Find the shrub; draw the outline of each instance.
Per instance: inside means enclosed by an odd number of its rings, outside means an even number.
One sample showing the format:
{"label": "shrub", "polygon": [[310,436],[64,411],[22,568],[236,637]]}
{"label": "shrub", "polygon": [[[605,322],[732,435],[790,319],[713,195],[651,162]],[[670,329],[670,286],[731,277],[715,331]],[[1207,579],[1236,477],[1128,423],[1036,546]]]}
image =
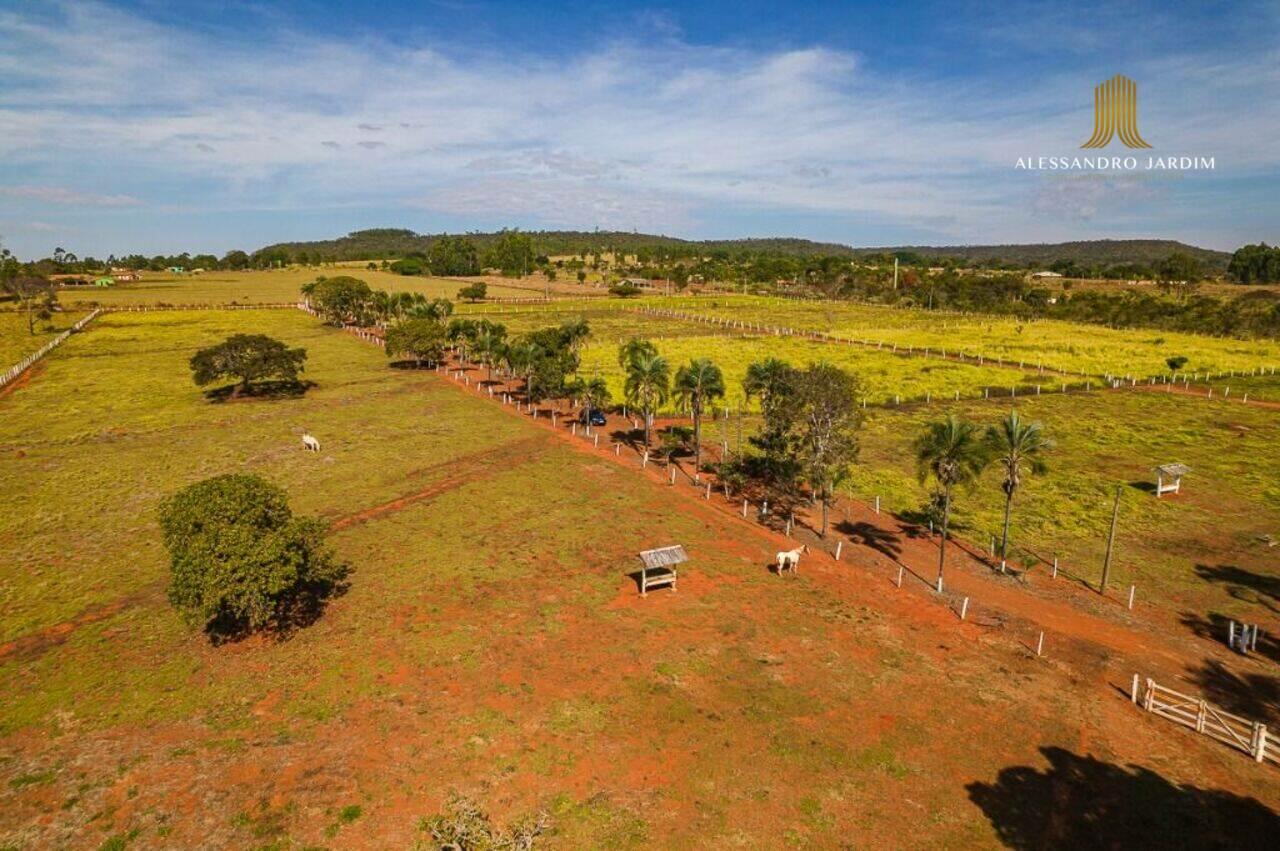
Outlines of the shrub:
{"label": "shrub", "polygon": [[299,619],[318,614],[320,604],[347,575],[348,570],[323,543],[326,525],[318,519],[293,517],[284,490],[253,474],[228,474],[200,481],[167,498],[160,508],[160,527],[171,561],[170,600],[188,622],[216,633],[252,631],[266,627],[287,628]]}

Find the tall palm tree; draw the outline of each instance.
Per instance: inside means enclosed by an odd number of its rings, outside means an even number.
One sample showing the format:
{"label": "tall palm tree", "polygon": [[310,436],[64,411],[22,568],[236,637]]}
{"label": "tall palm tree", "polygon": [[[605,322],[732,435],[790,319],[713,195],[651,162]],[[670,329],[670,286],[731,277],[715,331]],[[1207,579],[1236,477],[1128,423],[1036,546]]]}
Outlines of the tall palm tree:
{"label": "tall palm tree", "polygon": [[670,373],[668,362],[662,356],[655,354],[643,354],[628,362],[624,390],[628,402],[642,410],[645,420],[644,437],[646,449],[650,444],[653,414],[656,408],[666,402],[669,395]]}
{"label": "tall palm tree", "polygon": [[1054,442],[1044,437],[1040,422],[1023,422],[1016,410],[1011,410],[998,424],[988,428],[984,438],[994,460],[1003,471],[1002,489],[1006,495],[1000,553],[1002,568],[1006,560],[1009,536],[1011,509],[1015,493],[1020,485],[1024,464],[1034,476],[1043,473],[1048,468],[1042,456],[1052,449]]}
{"label": "tall palm tree", "polygon": [[678,369],[675,376],[675,393],[680,404],[688,407],[692,413],[694,428],[695,457],[694,470],[696,479],[701,470],[700,431],[702,414],[707,403],[725,396],[725,385],[722,372],[713,362],[706,358],[692,359],[689,364]]}
{"label": "tall palm tree", "polygon": [[932,476],[942,490],[943,498],[943,513],[936,588],[941,593],[953,490],[957,485],[972,483],[981,473],[987,462],[986,447],[976,424],[948,415],[945,419],[928,424],[913,444],[921,481]]}

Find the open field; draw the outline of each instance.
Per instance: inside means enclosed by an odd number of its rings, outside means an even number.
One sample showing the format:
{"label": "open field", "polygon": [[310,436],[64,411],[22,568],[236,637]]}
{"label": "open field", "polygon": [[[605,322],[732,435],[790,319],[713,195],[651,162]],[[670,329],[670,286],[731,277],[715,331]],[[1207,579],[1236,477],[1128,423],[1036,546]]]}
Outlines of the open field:
{"label": "open field", "polygon": [[[1118,575],[1176,599],[1152,619],[1096,621],[1133,638],[1096,645],[1090,612],[1024,595],[1056,619],[1053,653],[1039,660],[1025,648],[1038,623],[1008,613],[964,622],[918,589],[892,593],[875,546],[853,546],[842,564],[815,553],[795,578],[778,579],[764,567],[787,540],[600,453],[428,373],[390,369],[381,351],[294,310],[106,315],[36,368],[29,383],[0,400],[0,683],[0,846],[94,848],[117,836],[131,847],[409,847],[452,788],[472,794],[503,823],[544,806],[556,824],[549,847],[1081,847],[1103,835],[1121,846],[1269,836],[1280,824],[1276,770],[1138,713],[1120,695],[1135,670],[1197,681],[1183,661],[1258,685],[1260,708],[1275,711],[1263,663],[1233,661],[1188,625],[1167,631],[1171,611],[1265,613],[1275,570],[1242,536],[1276,523],[1275,412],[1132,392],[1025,401],[1061,443],[1053,477],[1027,482],[1017,523],[1019,540],[1052,533],[1074,542],[1093,536],[1095,511],[1077,508],[1174,453],[1196,470],[1175,502],[1127,489]],[[183,626],[164,598],[167,563],[154,518],[159,499],[193,480],[228,471],[257,471],[288,488],[295,509],[331,520],[334,546],[356,571],[317,621],[279,642],[259,637],[219,646]],[[266,333],[309,350],[303,398],[212,403],[191,383],[185,361],[195,349],[238,331]],[[925,411],[872,413],[854,493],[883,493],[894,510],[919,499],[901,450]],[[629,577],[638,549],[675,542],[691,552],[678,591],[639,599]],[[1236,550],[1235,570],[1198,576],[1141,564],[1165,547],[1215,566]],[[659,347],[819,345],[775,338],[739,340],[671,329]],[[609,360],[631,317],[599,317],[596,357]],[[987,525],[991,508],[976,501],[960,517],[975,531]],[[937,363],[827,346],[914,368]],[[301,430],[322,438],[321,455],[300,452]],[[1000,406],[973,402],[972,415],[993,418]],[[739,362],[751,353],[719,348],[718,360]],[[1156,636],[1169,653],[1149,654]]]}
{"label": "open field", "polygon": [[[328,267],[290,267],[275,270],[217,271],[177,276],[167,273],[143,273],[139,282],[120,283],[108,288],[89,287],[65,288],[59,292],[59,300],[67,306],[88,305],[118,306],[170,304],[181,305],[252,304],[297,302],[301,285],[321,276],[351,275],[367,282],[372,288],[396,292],[419,292],[430,297],[455,298],[463,282],[451,279],[404,276],[382,271],[370,271],[356,264]],[[490,283],[489,295],[497,297],[536,297],[536,293]]]}
{"label": "open field", "polygon": [[25,316],[16,310],[0,311],[0,373],[26,356],[40,349],[47,342],[69,328],[88,311],[82,310],[69,310],[56,312],[49,322],[38,322],[35,336],[29,333]]}
{"label": "open field", "polygon": [[[857,346],[817,342],[796,338],[713,329],[700,322],[648,316],[624,310],[617,302],[604,305],[556,301],[553,306],[459,306],[458,315],[481,317],[506,326],[509,336],[577,319],[588,321],[592,334],[582,353],[581,375],[606,377],[614,402],[622,402],[624,374],[616,359],[619,344],[634,338],[651,339],[674,371],[694,358],[710,358],[724,371],[728,393],[722,404],[753,410],[757,405],[744,401],[741,386],[748,364],[774,356],[800,367],[814,362],[828,362],[857,373],[864,380],[868,402],[874,404],[932,397],[981,396],[987,387],[1007,395],[1014,386],[1021,392],[1033,392],[1037,383],[1051,389],[1057,386],[1054,376],[1040,376],[1033,370],[932,359],[911,358]],[[674,401],[663,410],[674,413]]]}
{"label": "open field", "polygon": [[[1024,417],[1043,422],[1046,435],[1056,442],[1047,475],[1026,477],[1016,499],[1011,538],[1015,552],[1042,574],[1056,554],[1067,571],[1097,586],[1116,486],[1122,494],[1111,590],[1119,597],[1136,583],[1143,605],[1167,610],[1171,617],[1214,615],[1252,622],[1270,617],[1268,596],[1257,590],[1273,580],[1278,551],[1268,541],[1280,541],[1280,420],[1275,411],[1156,393],[1122,391],[1019,400],[1017,408]],[[924,505],[928,490],[918,482],[909,444],[927,419],[942,416],[944,408],[905,411],[881,410],[870,413],[864,432],[862,459],[848,485],[849,492],[867,500],[879,495],[888,511],[912,512]],[[1000,532],[1004,506],[998,471],[990,470],[975,490],[956,496],[956,519],[963,534],[984,544]],[[1155,465],[1181,461],[1192,468],[1180,494],[1154,498]],[[981,423],[993,423],[1008,406],[977,402],[944,407]]]}
{"label": "open field", "polygon": [[1188,357],[1185,372],[1249,370],[1264,366],[1280,368],[1280,342],[1263,340],[1247,341],[1144,329],[1122,330],[1056,321],[1022,321],[1005,317],[958,315],[844,302],[815,302],[751,296],[709,296],[696,298],[646,299],[649,304],[714,316],[762,322],[771,325],[828,332],[848,337],[908,346],[938,348],[1052,368],[1077,373],[1146,376],[1169,373],[1165,360],[1174,356]]}

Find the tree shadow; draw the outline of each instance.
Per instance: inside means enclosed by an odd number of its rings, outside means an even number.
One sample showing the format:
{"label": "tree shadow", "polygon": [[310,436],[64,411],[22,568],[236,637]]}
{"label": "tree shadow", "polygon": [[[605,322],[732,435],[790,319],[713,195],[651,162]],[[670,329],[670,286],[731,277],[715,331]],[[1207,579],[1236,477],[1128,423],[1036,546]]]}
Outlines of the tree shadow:
{"label": "tree shadow", "polygon": [[1280,678],[1257,672],[1235,672],[1218,660],[1206,660],[1201,666],[1190,670],[1187,675],[1199,688],[1206,699],[1230,712],[1271,726],[1280,721]]}
{"label": "tree shadow", "polygon": [[226,614],[219,615],[206,624],[204,632],[214,646],[237,643],[255,634],[264,634],[279,642],[287,641],[299,631],[309,627],[318,621],[331,601],[345,595],[349,589],[349,571],[344,578],[334,582],[316,582],[299,584],[279,600],[270,620],[266,626],[256,630],[251,628],[246,620]]}
{"label": "tree shadow", "polygon": [[398,360],[390,362],[388,366],[393,369],[410,371],[427,370],[434,371],[438,363],[425,360],[421,362],[411,359],[406,360]]}
{"label": "tree shadow", "polygon": [[896,561],[900,557],[902,550],[900,543],[900,538],[897,534],[863,521],[853,522],[844,519],[834,525],[835,531],[848,536],[854,543],[861,544],[883,554]]}
{"label": "tree shadow", "polygon": [[1226,849],[1271,848],[1280,829],[1280,815],[1258,800],[1218,789],[1206,789],[1172,782],[1142,765],[1116,765],[1051,746],[1039,749],[1051,765],[1046,769],[1020,765],[1002,769],[994,783],[975,782],[966,786],[971,801],[983,810],[1004,846],[1021,849],[1063,848],[1067,849],[1186,848]]}
{"label": "tree shadow", "polygon": [[245,388],[238,384],[221,387],[207,391],[203,394],[207,400],[214,403],[221,403],[260,399],[274,399],[297,398],[304,396],[307,391],[316,386],[315,382],[307,380],[275,380],[254,383]]}
{"label": "tree shadow", "polygon": [[1223,564],[1215,565],[1197,564],[1195,568],[1197,576],[1206,581],[1228,585],[1228,592],[1233,598],[1246,602],[1263,606],[1273,613],[1280,613],[1280,576],[1263,575],[1234,565]]}

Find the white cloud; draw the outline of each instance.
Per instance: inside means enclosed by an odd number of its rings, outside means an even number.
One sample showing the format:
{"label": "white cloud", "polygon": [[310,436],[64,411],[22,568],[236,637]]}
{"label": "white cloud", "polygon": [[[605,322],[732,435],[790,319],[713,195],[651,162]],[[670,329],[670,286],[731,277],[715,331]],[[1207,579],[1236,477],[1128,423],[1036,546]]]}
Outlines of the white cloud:
{"label": "white cloud", "polygon": [[125,207],[136,206],[142,203],[139,199],[128,195],[108,195],[89,193],[58,186],[0,186],[0,195],[12,198],[33,201],[43,204],[62,205],[71,205],[83,207]]}
{"label": "white cloud", "polygon": [[[1110,212],[1145,200],[1128,191],[1044,187],[1012,169],[1017,156],[1071,153],[1088,134],[1094,79],[1078,72],[1037,79],[1033,87],[989,77],[919,80],[875,67],[858,54],[821,48],[761,50],[691,46],[671,23],[667,37],[642,46],[619,42],[592,47],[577,55],[470,54],[464,61],[439,48],[281,32],[269,47],[207,38],[93,3],[61,3],[57,20],[13,10],[0,13],[0,162],[64,185],[72,174],[149,184],[199,182],[215,197],[190,200],[232,208],[312,209],[367,205],[424,207],[441,213],[582,227],[713,228],[716,211],[776,211],[897,223],[969,242],[1045,237],[1047,212],[1070,211],[1058,218],[1104,225]],[[1190,54],[1141,63],[1129,73],[1142,81],[1142,132],[1163,150],[1217,155],[1220,169],[1272,170],[1280,154],[1269,141],[1280,133],[1280,56],[1225,53],[1211,58]],[[138,204],[132,195],[93,195],[43,187],[11,187],[7,195],[48,203]],[[58,56],[58,62],[28,63],[25,56]],[[145,49],[101,49],[102,45],[145,45]]]}

